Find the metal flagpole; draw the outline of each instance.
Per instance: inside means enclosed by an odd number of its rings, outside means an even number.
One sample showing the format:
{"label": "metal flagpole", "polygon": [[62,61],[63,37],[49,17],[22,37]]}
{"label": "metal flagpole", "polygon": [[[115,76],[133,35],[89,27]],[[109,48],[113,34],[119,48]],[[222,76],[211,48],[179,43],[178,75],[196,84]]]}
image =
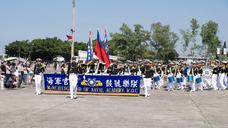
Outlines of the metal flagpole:
{"label": "metal flagpole", "polygon": [[72,1],[73,7],[73,8],[72,12],[73,10],[72,15],[72,29],[71,30],[72,34],[72,38],[71,51],[71,61],[74,56],[74,49],[75,35],[75,30],[76,32],[75,26],[76,18],[75,17],[76,13],[75,0]]}

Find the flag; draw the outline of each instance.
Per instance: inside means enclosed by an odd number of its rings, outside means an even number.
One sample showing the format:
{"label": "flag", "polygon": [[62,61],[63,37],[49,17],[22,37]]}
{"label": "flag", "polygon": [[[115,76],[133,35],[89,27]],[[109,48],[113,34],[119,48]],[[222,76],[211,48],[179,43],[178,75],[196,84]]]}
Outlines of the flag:
{"label": "flag", "polygon": [[97,40],[95,46],[95,53],[97,57],[98,57],[100,61],[104,62],[107,69],[109,67],[111,63],[104,47],[100,38],[100,34],[98,30],[97,32]]}
{"label": "flag", "polygon": [[104,47],[102,47],[101,50],[102,57],[105,63],[106,68],[108,68],[109,67],[111,63],[108,55]]}
{"label": "flag", "polygon": [[67,40],[70,41],[74,40],[73,39],[73,36],[71,35],[65,35],[67,36]]}
{"label": "flag", "polygon": [[104,34],[105,34],[104,39],[104,47],[106,51],[107,55],[108,53],[108,40],[107,31],[105,29]]}
{"label": "flag", "polygon": [[100,61],[104,62],[101,54],[101,43],[102,43],[100,39],[100,34],[98,30],[97,31],[97,39],[95,45],[95,54],[98,58]]}
{"label": "flag", "polygon": [[93,50],[92,45],[93,47],[92,40],[92,33],[90,30],[89,35],[89,41],[87,45],[87,56],[86,63],[88,63],[92,61],[93,57]]}

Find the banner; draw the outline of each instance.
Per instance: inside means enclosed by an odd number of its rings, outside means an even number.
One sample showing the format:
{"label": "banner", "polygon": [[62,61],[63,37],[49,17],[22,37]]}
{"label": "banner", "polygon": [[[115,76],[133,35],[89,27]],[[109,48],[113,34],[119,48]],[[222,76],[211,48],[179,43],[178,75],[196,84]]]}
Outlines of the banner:
{"label": "banner", "polygon": [[[96,75],[78,75],[78,79],[77,90],[78,92],[93,93],[120,93],[133,94],[137,94],[137,96],[140,92],[140,76],[114,76]],[[52,91],[69,91],[69,83],[68,76],[67,76],[63,74],[44,74],[44,80],[45,90]]]}

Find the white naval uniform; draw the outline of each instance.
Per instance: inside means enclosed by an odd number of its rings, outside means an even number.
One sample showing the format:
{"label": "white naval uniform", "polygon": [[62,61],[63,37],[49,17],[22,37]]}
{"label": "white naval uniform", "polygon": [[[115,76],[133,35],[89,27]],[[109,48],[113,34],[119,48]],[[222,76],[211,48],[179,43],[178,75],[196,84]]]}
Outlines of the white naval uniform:
{"label": "white naval uniform", "polygon": [[191,76],[194,78],[192,80],[188,79],[188,83],[189,83],[191,89],[190,92],[195,92],[196,91],[195,82],[195,76],[191,74],[189,74],[188,77]]}
{"label": "white naval uniform", "polygon": [[150,96],[151,82],[151,78],[143,78],[143,84],[145,92],[145,97],[149,97]]}
{"label": "white naval uniform", "polygon": [[42,73],[44,70],[42,66],[42,64],[36,64],[34,68],[34,75],[35,87],[35,91],[36,95],[40,95],[42,92]]}
{"label": "white naval uniform", "polygon": [[[153,89],[158,88],[156,89],[160,89],[161,85],[161,79],[160,75],[156,72],[155,74],[154,72],[153,78],[156,78],[154,80],[153,85]],[[155,80],[156,79],[157,77],[157,80]]]}
{"label": "white naval uniform", "polygon": [[219,85],[222,90],[225,90],[227,88],[224,82],[225,80],[226,74],[225,73],[221,73],[220,75],[219,73],[218,81]]}
{"label": "white naval uniform", "polygon": [[42,82],[41,84],[42,80],[42,74],[41,73],[39,74],[35,74],[34,77],[35,83],[35,87],[36,95],[40,95],[42,91],[42,87],[41,89],[42,85]]}
{"label": "white naval uniform", "polygon": [[[203,91],[203,85],[202,76],[201,78],[200,74],[197,74],[195,77],[195,85],[196,89],[201,89],[199,90]],[[200,82],[200,80],[201,80],[201,81]]]}
{"label": "white naval uniform", "polygon": [[172,91],[174,88],[174,78],[173,73],[169,73],[167,76],[167,80],[168,84],[167,85],[167,89],[168,91]]}
{"label": "white naval uniform", "polygon": [[5,89],[4,84],[4,75],[1,75],[0,73],[0,86],[1,90],[4,90]]}
{"label": "white naval uniform", "polygon": [[160,82],[160,89],[164,84],[164,72],[162,70],[161,75],[161,76],[160,79],[161,77]]}
{"label": "white naval uniform", "polygon": [[70,73],[69,76],[70,91],[70,98],[72,99],[77,97],[77,86],[78,78],[77,74],[73,73]]}
{"label": "white naval uniform", "polygon": [[218,78],[217,74],[212,74],[212,78],[211,81],[212,79],[212,84],[213,90],[218,90],[217,84],[217,80]]}
{"label": "white naval uniform", "polygon": [[178,82],[177,83],[178,90],[179,89],[183,90],[184,88],[184,79],[183,78],[181,74],[182,73],[178,73],[176,77],[177,80],[179,79],[182,79],[183,81],[181,82],[176,81]]}
{"label": "white naval uniform", "polygon": [[227,88],[228,88],[228,77],[226,73],[224,80],[224,83]]}

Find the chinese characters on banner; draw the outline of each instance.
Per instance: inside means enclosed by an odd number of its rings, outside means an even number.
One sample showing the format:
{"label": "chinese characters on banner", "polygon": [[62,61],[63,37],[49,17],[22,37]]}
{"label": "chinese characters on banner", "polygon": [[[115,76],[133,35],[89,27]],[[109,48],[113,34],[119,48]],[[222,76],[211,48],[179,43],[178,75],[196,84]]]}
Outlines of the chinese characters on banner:
{"label": "chinese characters on banner", "polygon": [[[122,93],[139,94],[140,92],[140,76],[111,76],[91,75],[79,75],[78,78],[78,92],[98,93]],[[63,74],[45,74],[44,76],[44,80],[45,90],[60,91],[69,91],[69,81],[67,76]]]}

